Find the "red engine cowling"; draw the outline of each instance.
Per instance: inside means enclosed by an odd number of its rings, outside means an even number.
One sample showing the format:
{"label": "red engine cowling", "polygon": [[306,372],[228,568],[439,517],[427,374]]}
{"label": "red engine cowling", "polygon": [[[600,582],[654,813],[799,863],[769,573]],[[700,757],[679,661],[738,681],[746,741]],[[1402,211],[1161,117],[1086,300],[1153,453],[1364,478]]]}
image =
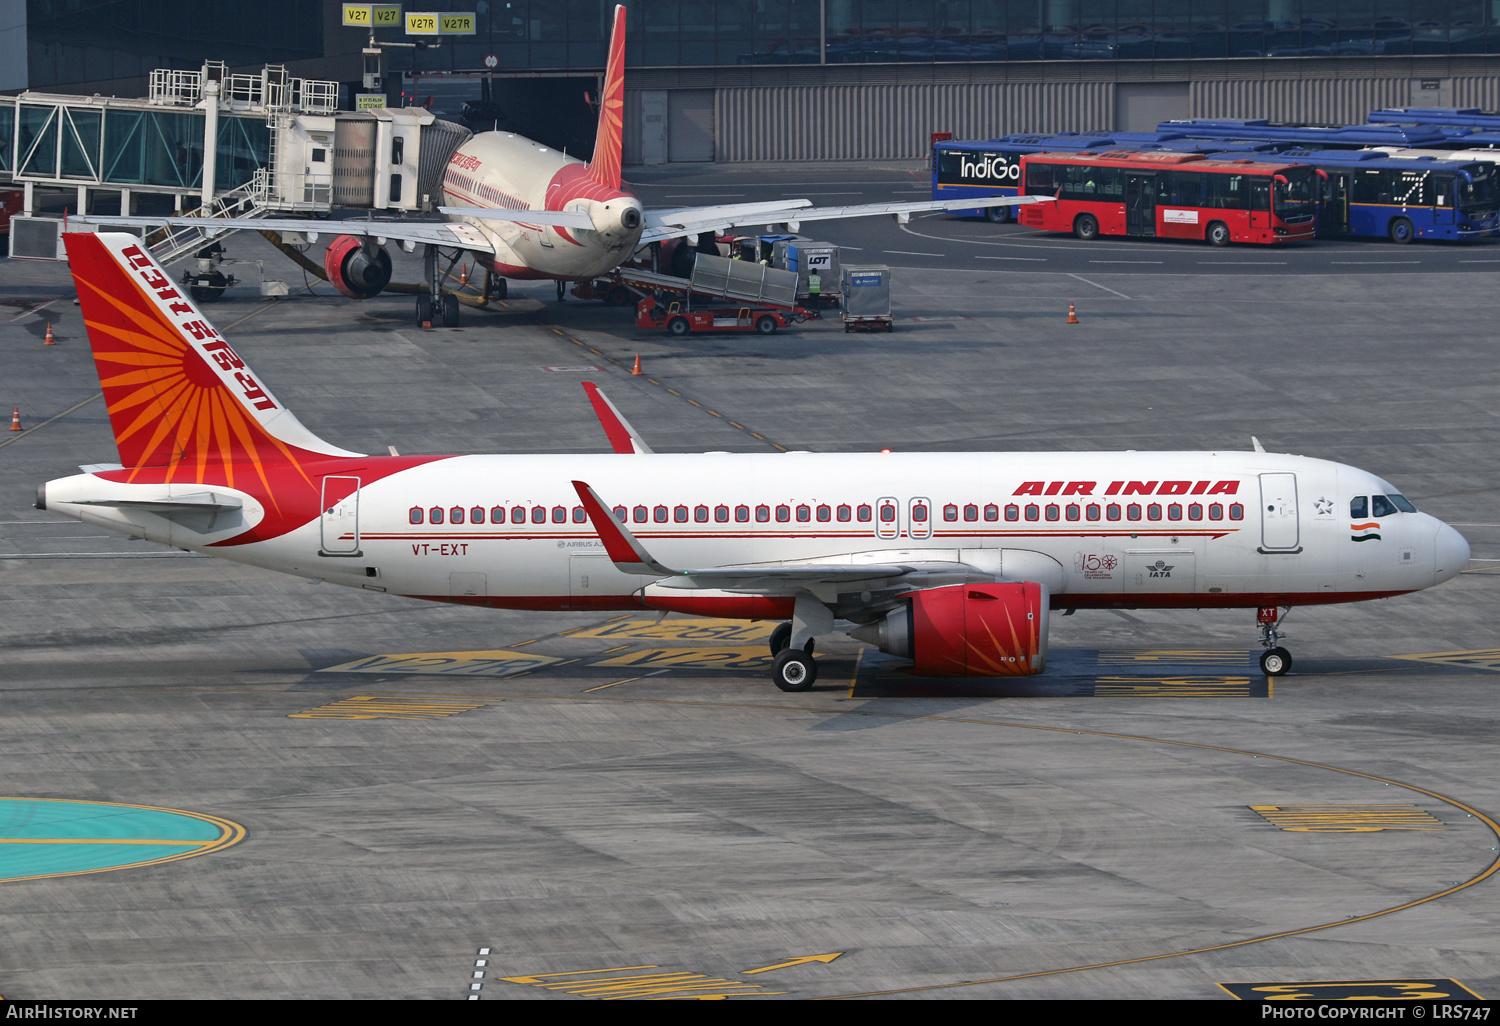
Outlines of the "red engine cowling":
{"label": "red engine cowling", "polygon": [[342,294],[357,299],[368,298],[378,295],[390,281],[392,274],[392,261],[385,247],[375,247],[367,251],[359,237],[344,235],[336,238],[329,244],[325,252],[324,262],[329,282]]}
{"label": "red engine cowling", "polygon": [[884,620],[855,630],[854,636],[877,644],[882,651],[914,660],[913,673],[929,676],[1019,676],[1039,673],[1045,668],[1048,628],[1049,595],[1046,586],[1035,582],[953,585],[914,592],[904,596],[906,604],[887,614]]}

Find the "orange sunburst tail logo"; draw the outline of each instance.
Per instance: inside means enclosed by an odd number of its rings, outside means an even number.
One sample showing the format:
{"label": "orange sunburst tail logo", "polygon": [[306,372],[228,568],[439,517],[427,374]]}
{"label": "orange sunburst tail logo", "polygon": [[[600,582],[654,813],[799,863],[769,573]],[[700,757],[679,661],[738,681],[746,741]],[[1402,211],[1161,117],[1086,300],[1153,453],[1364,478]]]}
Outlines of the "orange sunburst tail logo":
{"label": "orange sunburst tail logo", "polygon": [[617,4],[614,10],[613,27],[610,39],[605,77],[600,96],[598,124],[593,155],[588,166],[587,176],[600,185],[617,190],[622,186],[622,151],[626,7]]}
{"label": "orange sunburst tail logo", "polygon": [[[67,233],[63,236],[121,461],[133,479],[147,471],[167,482],[233,485],[237,465],[242,477],[268,482],[268,465],[300,467],[305,461],[358,455],[330,445],[308,431],[271,393],[135,236],[115,233]],[[293,473],[311,487],[306,473]]]}

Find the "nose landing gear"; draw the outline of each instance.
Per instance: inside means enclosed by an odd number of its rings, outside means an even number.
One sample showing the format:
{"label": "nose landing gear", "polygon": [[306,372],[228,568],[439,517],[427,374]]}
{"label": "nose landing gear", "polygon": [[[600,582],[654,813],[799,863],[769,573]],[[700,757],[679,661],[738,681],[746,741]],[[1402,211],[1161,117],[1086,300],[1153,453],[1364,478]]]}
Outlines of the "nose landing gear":
{"label": "nose landing gear", "polygon": [[1260,657],[1260,668],[1266,676],[1281,676],[1288,672],[1292,665],[1292,657],[1288,650],[1277,643],[1286,635],[1278,629],[1285,618],[1277,607],[1259,607],[1257,616],[1261,643],[1265,650]]}

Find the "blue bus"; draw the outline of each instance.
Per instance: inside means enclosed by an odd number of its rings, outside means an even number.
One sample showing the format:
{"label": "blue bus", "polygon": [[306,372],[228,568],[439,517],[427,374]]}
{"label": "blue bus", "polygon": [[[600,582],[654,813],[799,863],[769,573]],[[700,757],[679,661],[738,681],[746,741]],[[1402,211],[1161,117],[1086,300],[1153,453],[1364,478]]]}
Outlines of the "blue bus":
{"label": "blue bus", "polygon": [[[1020,156],[1042,152],[1092,152],[1116,149],[1136,151],[1213,152],[1226,148],[1221,141],[1184,139],[1180,133],[1114,133],[1093,131],[1082,133],[1061,133],[1053,135],[1015,134],[996,139],[976,141],[938,141],[933,144],[932,165],[933,199],[950,199],[968,196],[1017,195],[1020,178]],[[992,207],[949,211],[958,216],[982,216],[997,222],[1014,220],[1014,208]],[[1252,143],[1235,148],[1257,149]]]}
{"label": "blue bus", "polygon": [[1191,139],[1239,140],[1289,145],[1317,151],[1382,146],[1419,147],[1448,144],[1454,135],[1433,125],[1409,126],[1381,124],[1348,125],[1340,126],[1273,122],[1268,120],[1188,119],[1162,122],[1157,127],[1158,133],[1172,133]]}
{"label": "blue bus", "polygon": [[1437,159],[1430,156],[1402,158],[1377,150],[1288,151],[1274,158],[1262,153],[1225,153],[1219,159],[1280,160],[1294,159],[1314,166],[1321,180],[1318,225],[1319,236],[1385,237],[1401,245],[1416,240],[1458,240],[1494,236],[1500,228],[1500,177],[1494,163]]}
{"label": "blue bus", "polygon": [[1408,107],[1404,108],[1388,108],[1370,112],[1367,121],[1373,124],[1394,124],[1462,128],[1493,131],[1500,130],[1500,112],[1488,111],[1477,108]]}

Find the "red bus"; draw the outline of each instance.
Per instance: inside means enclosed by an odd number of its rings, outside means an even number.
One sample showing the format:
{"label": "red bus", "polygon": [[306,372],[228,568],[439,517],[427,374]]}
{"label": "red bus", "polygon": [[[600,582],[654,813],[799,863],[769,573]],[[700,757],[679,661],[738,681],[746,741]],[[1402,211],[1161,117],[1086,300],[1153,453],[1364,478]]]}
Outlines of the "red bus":
{"label": "red bus", "polygon": [[1053,232],[1070,232],[1087,241],[1102,234],[1204,240],[1218,247],[1234,242],[1273,244],[1313,239],[1316,231],[1316,190],[1312,165],[1224,159],[1193,153],[1112,151],[1097,154],[1039,153],[1021,157],[1025,194],[1055,196],[1058,202],[1021,206],[1021,224]]}

